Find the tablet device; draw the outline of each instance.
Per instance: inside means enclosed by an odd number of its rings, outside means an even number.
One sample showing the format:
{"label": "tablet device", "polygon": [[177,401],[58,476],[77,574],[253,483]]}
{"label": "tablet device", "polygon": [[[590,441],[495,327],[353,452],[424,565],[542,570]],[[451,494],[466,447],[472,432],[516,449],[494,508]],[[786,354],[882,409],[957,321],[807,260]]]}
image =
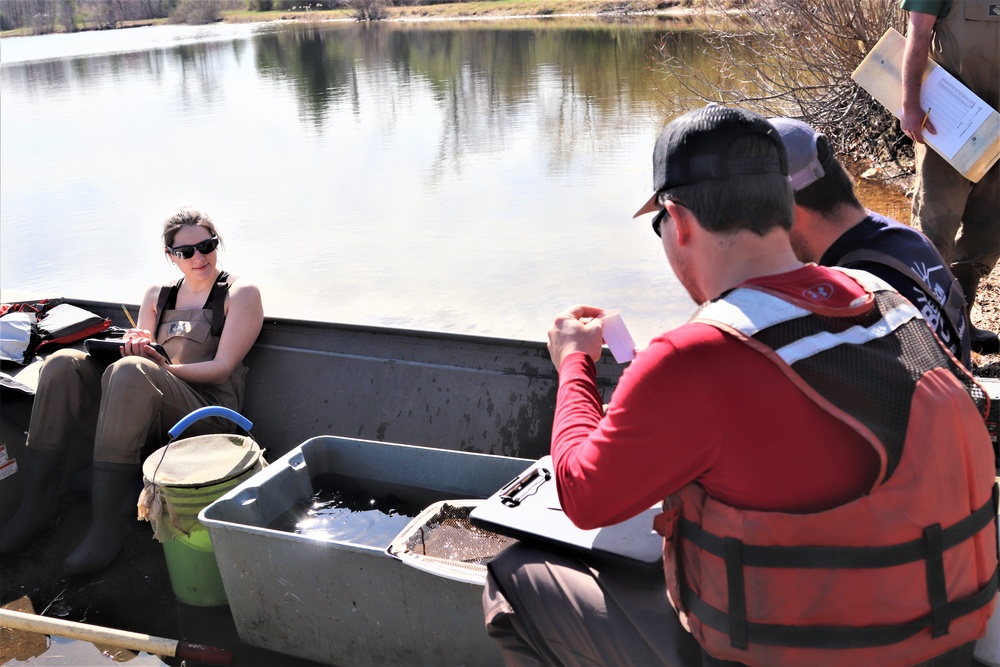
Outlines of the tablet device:
{"label": "tablet device", "polygon": [[473,525],[522,540],[534,541],[553,548],[562,549],[633,568],[653,570],[662,569],[662,537],[653,530],[653,518],[662,511],[657,505],[626,521],[599,529],[585,530],[578,528],[564,513],[559,502],[551,457],[546,455],[472,511],[469,518]]}
{"label": "tablet device", "polygon": [[[123,345],[123,339],[117,338],[110,339],[85,339],[84,344],[87,353],[95,359],[103,363],[110,364],[122,358],[120,347]],[[172,363],[163,346],[157,343],[150,345],[162,356],[166,359],[167,363]]]}

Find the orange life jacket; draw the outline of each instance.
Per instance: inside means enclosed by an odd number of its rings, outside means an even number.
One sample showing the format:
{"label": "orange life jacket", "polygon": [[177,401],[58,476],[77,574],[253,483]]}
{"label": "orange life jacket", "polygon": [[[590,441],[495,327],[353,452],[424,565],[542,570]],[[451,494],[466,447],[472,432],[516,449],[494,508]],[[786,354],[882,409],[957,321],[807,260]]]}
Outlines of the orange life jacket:
{"label": "orange life jacket", "polygon": [[670,598],[686,625],[709,655],[750,665],[914,665],[984,635],[997,589],[996,489],[992,446],[983,419],[989,400],[975,381],[939,343],[915,309],[886,284],[864,272],[847,271],[872,294],[871,306],[853,318],[822,317],[763,290],[740,288],[699,311],[695,318],[715,325],[770,357],[815,403],[857,430],[879,454],[882,469],[869,494],[830,510],[807,514],[741,510],[724,504],[693,483],[667,499],[655,525],[664,538],[665,571]]}

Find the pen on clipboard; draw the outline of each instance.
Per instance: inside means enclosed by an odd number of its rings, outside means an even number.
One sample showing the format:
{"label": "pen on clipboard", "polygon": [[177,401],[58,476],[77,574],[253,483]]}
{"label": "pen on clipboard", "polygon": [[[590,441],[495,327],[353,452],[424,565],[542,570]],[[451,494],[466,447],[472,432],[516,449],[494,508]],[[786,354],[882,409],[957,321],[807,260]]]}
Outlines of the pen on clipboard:
{"label": "pen on clipboard", "polygon": [[929,107],[921,123],[920,127],[920,131],[923,132],[924,129],[929,117],[931,110]]}
{"label": "pen on clipboard", "polygon": [[124,304],[122,304],[122,308],[127,318],[133,329],[137,327],[136,323],[133,319],[128,310]]}

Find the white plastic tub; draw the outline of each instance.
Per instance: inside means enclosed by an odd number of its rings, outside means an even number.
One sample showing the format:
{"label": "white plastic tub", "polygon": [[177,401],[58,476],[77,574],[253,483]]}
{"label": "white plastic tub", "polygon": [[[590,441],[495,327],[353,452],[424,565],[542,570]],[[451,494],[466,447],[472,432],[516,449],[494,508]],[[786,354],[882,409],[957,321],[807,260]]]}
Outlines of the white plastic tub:
{"label": "white plastic tub", "polygon": [[530,465],[531,460],[325,436],[310,439],[204,509],[198,517],[208,528],[240,639],[247,644],[328,664],[345,665],[501,665],[501,653],[485,632],[481,607],[482,584],[438,575],[408,565],[384,553],[389,544],[370,546],[318,539],[265,527],[304,497],[313,494],[313,478],[330,473],[422,488],[445,498],[486,498]]}

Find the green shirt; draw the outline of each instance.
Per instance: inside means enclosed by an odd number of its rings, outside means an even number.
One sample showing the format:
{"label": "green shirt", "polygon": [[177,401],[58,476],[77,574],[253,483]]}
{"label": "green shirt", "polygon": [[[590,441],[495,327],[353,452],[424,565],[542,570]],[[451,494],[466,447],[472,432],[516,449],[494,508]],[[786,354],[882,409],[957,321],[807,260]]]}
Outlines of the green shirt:
{"label": "green shirt", "polygon": [[939,18],[947,16],[953,3],[953,0],[901,0],[901,8],[905,11],[913,11],[925,14],[933,15]]}

